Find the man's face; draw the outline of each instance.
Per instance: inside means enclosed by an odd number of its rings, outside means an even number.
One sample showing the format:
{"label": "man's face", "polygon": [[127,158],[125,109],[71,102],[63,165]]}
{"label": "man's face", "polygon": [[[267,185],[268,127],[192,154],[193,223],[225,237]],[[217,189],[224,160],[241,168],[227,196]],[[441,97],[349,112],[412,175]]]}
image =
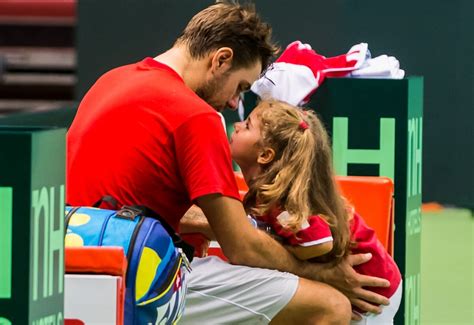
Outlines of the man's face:
{"label": "man's face", "polygon": [[233,110],[237,109],[239,102],[241,93],[247,91],[255,80],[259,77],[261,69],[261,63],[259,62],[247,68],[242,68],[225,72],[225,73],[215,76],[209,80],[203,85],[196,90],[196,94],[204,100],[220,113],[227,107]]}

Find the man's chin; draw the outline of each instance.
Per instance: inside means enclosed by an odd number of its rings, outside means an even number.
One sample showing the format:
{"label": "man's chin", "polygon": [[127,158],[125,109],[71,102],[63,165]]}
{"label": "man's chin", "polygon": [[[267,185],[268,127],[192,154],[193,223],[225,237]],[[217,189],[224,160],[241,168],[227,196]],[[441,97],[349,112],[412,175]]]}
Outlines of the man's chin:
{"label": "man's chin", "polygon": [[225,110],[226,106],[220,105],[214,105],[210,103],[209,104],[210,106],[214,108],[217,112],[221,113]]}
{"label": "man's chin", "polygon": [[221,113],[226,110],[232,111],[236,111],[238,109],[227,105],[221,106],[210,105],[213,106],[215,110]]}

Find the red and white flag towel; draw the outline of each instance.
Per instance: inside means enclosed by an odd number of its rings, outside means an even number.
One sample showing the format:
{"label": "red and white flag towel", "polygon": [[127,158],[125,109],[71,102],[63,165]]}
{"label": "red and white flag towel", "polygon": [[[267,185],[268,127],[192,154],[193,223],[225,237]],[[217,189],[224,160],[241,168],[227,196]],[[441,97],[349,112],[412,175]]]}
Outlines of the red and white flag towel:
{"label": "red and white flag towel", "polygon": [[399,62],[393,57],[382,55],[372,59],[367,43],[356,44],[345,54],[334,57],[327,58],[315,52],[309,44],[303,44],[299,40],[291,43],[276,61],[268,69],[263,76],[252,85],[251,90],[263,99],[273,98],[287,102],[293,105],[301,105],[308,102],[310,97],[323,81],[327,77],[383,78],[402,79],[405,72],[399,68]]}

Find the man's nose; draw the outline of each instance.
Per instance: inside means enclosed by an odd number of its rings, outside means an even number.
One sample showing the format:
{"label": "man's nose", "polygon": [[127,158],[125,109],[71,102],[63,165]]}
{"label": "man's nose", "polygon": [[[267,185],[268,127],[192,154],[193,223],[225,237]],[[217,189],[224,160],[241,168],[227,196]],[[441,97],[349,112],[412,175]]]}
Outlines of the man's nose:
{"label": "man's nose", "polygon": [[240,99],[240,95],[236,95],[230,99],[227,103],[227,106],[232,110],[234,110],[238,108],[238,106]]}

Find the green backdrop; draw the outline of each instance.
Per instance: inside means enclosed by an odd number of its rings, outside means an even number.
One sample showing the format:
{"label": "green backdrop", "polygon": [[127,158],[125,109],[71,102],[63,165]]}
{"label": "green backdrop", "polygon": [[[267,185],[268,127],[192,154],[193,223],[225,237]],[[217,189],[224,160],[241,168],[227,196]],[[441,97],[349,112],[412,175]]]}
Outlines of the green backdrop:
{"label": "green backdrop", "polygon": [[[474,192],[471,187],[474,182],[474,140],[472,124],[474,119],[473,70],[474,44],[474,0],[421,0],[417,1],[403,0],[394,1],[382,0],[347,0],[317,1],[297,0],[291,1],[275,0],[271,1],[255,1],[259,11],[273,25],[275,38],[283,46],[294,40],[298,39],[311,44],[315,50],[327,56],[339,55],[346,52],[354,43],[367,42],[373,55],[388,54],[396,56],[408,75],[423,75],[425,80],[424,103],[425,108],[423,128],[424,132],[423,171],[423,200],[452,204],[474,208]],[[78,29],[77,38],[78,60],[78,76],[77,99],[81,98],[98,76],[112,67],[140,60],[146,56],[152,56],[170,47],[189,19],[196,12],[214,1],[208,0],[197,1],[191,0],[80,0],[78,4]]]}
{"label": "green backdrop", "polygon": [[50,129],[42,127],[0,127],[0,324],[4,325],[15,324],[62,324],[64,319],[64,230],[65,162],[65,129]]}

